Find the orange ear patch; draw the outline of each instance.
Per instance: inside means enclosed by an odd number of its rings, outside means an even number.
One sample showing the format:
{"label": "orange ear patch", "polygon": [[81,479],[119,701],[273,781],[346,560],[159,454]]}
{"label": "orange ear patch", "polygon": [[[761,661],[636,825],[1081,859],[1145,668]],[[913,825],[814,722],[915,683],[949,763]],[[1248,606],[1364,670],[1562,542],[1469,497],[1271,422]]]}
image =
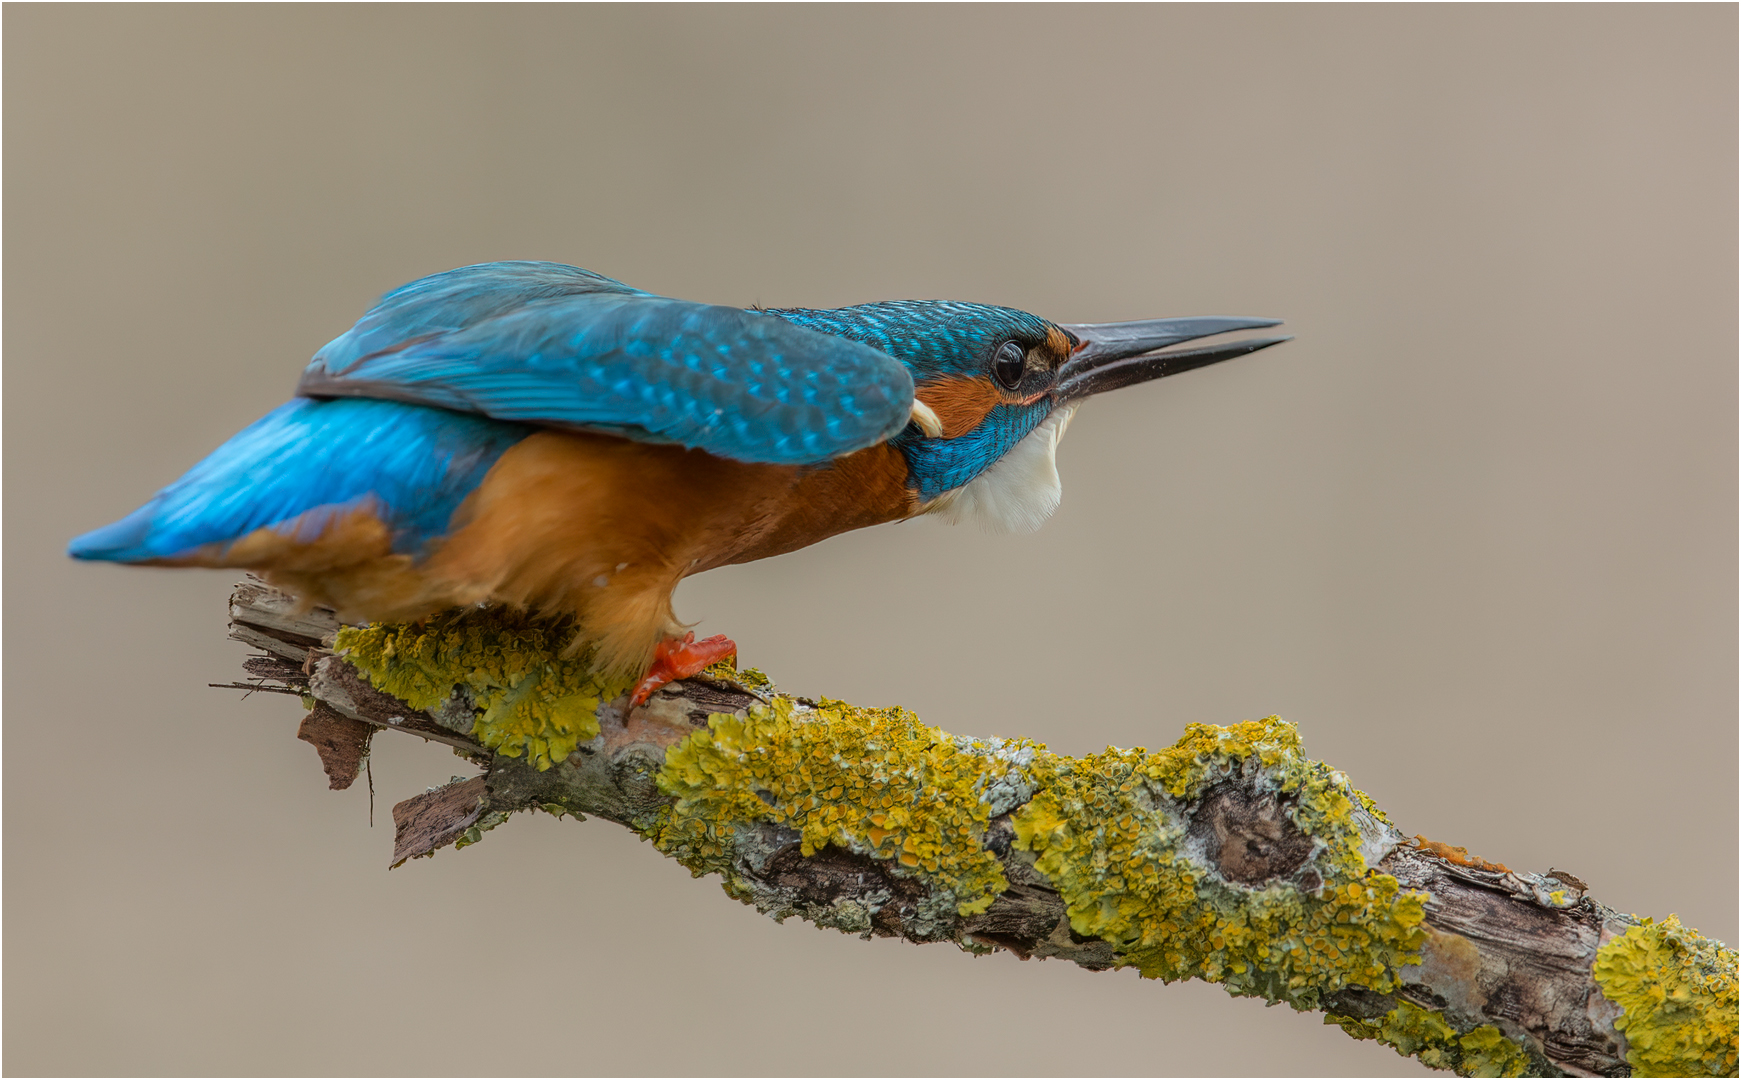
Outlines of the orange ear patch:
{"label": "orange ear patch", "polygon": [[1053,326],[1048,328],[1046,348],[1055,356],[1060,363],[1071,355],[1073,351],[1068,335],[1059,327]]}
{"label": "orange ear patch", "polygon": [[1001,397],[989,378],[981,377],[943,378],[923,383],[917,388],[916,397],[935,412],[942,424],[944,438],[956,438],[977,426],[995,406],[1002,403]]}

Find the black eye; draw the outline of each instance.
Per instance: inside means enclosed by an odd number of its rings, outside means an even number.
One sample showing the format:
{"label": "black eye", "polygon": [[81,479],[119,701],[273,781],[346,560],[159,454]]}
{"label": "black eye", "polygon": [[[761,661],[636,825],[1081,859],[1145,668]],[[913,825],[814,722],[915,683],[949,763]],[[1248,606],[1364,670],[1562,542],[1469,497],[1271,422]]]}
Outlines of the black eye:
{"label": "black eye", "polygon": [[992,364],[992,371],[998,382],[1007,389],[1014,389],[1020,384],[1026,368],[1026,352],[1022,346],[1014,341],[1008,341],[1000,346]]}

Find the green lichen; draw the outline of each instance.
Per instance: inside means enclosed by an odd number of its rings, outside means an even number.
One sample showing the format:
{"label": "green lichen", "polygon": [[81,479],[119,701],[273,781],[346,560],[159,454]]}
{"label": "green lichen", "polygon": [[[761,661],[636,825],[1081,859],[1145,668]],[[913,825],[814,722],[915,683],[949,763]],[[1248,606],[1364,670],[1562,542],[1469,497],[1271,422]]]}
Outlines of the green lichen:
{"label": "green lichen", "polygon": [[[1352,985],[1383,993],[1393,988],[1398,967],[1419,962],[1424,896],[1401,891],[1395,877],[1367,869],[1354,808],[1359,795],[1338,772],[1302,757],[1297,729],[1277,717],[1225,727],[1193,724],[1175,747],[1159,752],[1113,749],[1076,760],[1048,756],[1035,766],[1040,792],[1014,816],[1017,846],[1037,855],[1036,867],[1061,891],[1075,933],[1110,941],[1121,964],[1163,981],[1196,977],[1223,984],[1232,993],[1288,1002],[1299,1009],[1320,1008],[1324,995]],[[1281,880],[1256,889],[1228,881],[1188,855],[1181,801],[1196,798],[1224,779],[1260,770],[1277,795],[1291,804],[1287,812],[1296,827],[1315,840],[1315,888]]]}
{"label": "green lichen", "polygon": [[733,854],[740,829],[753,822],[771,822],[797,832],[804,857],[832,846],[889,863],[893,875],[921,880],[929,889],[935,915],[983,912],[1007,886],[1000,861],[980,844],[987,822],[998,808],[1000,786],[1009,785],[1011,769],[1031,760],[1040,748],[1024,741],[962,739],[924,725],[907,710],[862,708],[824,699],[816,710],[799,710],[790,699],[778,698],[771,707],[755,706],[745,718],[716,713],[706,727],[668,750],[657,786],[676,801],[650,832],[658,847],[688,865],[697,876],[717,870],[734,892]]}
{"label": "green lichen", "polygon": [[507,812],[495,811],[483,815],[462,833],[454,843],[456,851],[480,842],[484,833],[492,830],[509,819],[511,815]]}
{"label": "green lichen", "polygon": [[1627,1062],[1643,1076],[1735,1076],[1738,1068],[1738,1008],[1737,953],[1685,926],[1673,914],[1661,923],[1648,919],[1598,949],[1593,974],[1603,994],[1625,1011],[1614,1024],[1628,1039]]}
{"label": "green lichen", "polygon": [[335,646],[375,687],[421,710],[439,709],[462,687],[482,713],[472,724],[471,733],[486,746],[508,757],[525,756],[543,771],[598,734],[597,707],[627,690],[627,682],[608,680],[592,671],[587,652],[570,659],[561,655],[574,634],[564,622],[540,619],[502,607],[457,610],[416,624],[349,627],[339,630]]}
{"label": "green lichen", "polygon": [[1429,1067],[1454,1071],[1463,1076],[1488,1077],[1513,1077],[1525,1075],[1532,1063],[1529,1054],[1492,1025],[1483,1025],[1461,1035],[1438,1011],[1425,1010],[1407,1002],[1400,1002],[1397,1007],[1381,1017],[1366,1019],[1332,1015],[1326,1017],[1325,1024],[1335,1024],[1357,1039],[1374,1039],[1396,1049],[1399,1054],[1415,1057]]}

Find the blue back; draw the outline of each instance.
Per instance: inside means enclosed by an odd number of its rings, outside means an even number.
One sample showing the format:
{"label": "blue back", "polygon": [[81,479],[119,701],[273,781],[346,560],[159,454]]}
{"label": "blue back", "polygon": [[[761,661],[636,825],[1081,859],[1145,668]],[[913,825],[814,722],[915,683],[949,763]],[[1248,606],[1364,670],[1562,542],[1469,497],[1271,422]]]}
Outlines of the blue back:
{"label": "blue back", "polygon": [[392,531],[394,552],[419,554],[428,542],[444,535],[453,512],[503,452],[531,432],[527,427],[439,409],[357,399],[326,402],[299,399],[282,406],[242,431],[139,509],[119,521],[73,540],[68,552],[78,558],[126,562],[171,558],[205,545],[230,543],[257,529],[289,521],[314,508],[329,508],[328,514],[299,523],[316,536],[327,517],[370,502]]}

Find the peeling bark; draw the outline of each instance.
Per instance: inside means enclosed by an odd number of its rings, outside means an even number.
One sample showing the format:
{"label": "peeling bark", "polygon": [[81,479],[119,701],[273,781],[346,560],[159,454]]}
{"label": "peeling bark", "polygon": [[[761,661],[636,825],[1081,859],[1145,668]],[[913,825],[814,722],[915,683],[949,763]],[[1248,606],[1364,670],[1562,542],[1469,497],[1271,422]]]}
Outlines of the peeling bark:
{"label": "peeling bark", "polygon": [[426,856],[461,839],[483,817],[488,801],[485,777],[457,781],[402,801],[394,806],[395,844],[392,867],[397,867],[409,859]]}
{"label": "peeling bark", "polygon": [[[534,809],[602,817],[640,830],[672,802],[657,783],[668,750],[722,712],[741,715],[764,699],[745,686],[696,678],[670,685],[625,720],[620,701],[599,708],[600,735],[543,773],[521,760],[493,754],[471,738],[468,703],[458,700],[427,714],[374,689],[341,658],[328,653],[337,624],[326,611],[298,615],[288,599],[252,582],[239,587],[233,600],[231,636],[269,653],[246,663],[250,674],[317,699],[301,737],[315,743],[334,788],[348,784],[374,730],[391,729],[451,745],[486,771],[400,802],[393,810],[396,832],[392,866],[456,843],[465,846],[513,812]],[[1420,963],[1399,968],[1392,993],[1347,986],[1326,994],[1320,1007],[1346,1020],[1377,1020],[1405,1003],[1440,1014],[1461,1033],[1489,1024],[1528,1054],[1510,1059],[1533,1075],[1629,1075],[1626,1037],[1614,1026],[1622,1010],[1603,995],[1591,972],[1597,949],[1638,923],[1584,896],[1584,884],[1567,873],[1527,874],[1451,855],[1441,846],[1407,839],[1376,815],[1357,809],[1363,860],[1426,898]],[[792,915],[852,932],[922,941],[950,940],[968,949],[1002,948],[1022,957],[1061,958],[1098,971],[1121,963],[1113,944],[1073,932],[1065,898],[1017,844],[1009,806],[991,820],[979,842],[1000,861],[1008,883],[984,911],[968,916],[920,912],[927,887],[896,872],[893,863],[829,845],[806,856],[795,831],[763,820],[740,829],[729,890],[777,919]],[[1237,776],[1186,802],[1183,850],[1209,873],[1245,889],[1319,889],[1318,843],[1294,824],[1288,801]]]}
{"label": "peeling bark", "polygon": [[367,756],[372,735],[376,729],[373,725],[343,716],[324,702],[317,702],[305,717],[296,736],[314,746],[329,780],[329,789],[340,790],[348,788],[358,775]]}

